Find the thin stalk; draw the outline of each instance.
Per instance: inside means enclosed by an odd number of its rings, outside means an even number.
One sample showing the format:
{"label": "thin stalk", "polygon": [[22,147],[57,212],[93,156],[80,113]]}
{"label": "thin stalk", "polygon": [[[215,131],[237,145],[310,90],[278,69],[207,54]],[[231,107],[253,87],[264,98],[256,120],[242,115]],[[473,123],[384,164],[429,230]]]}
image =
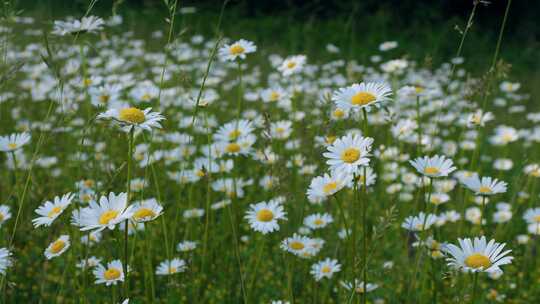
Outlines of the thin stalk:
{"label": "thin stalk", "polygon": [[[131,182],[133,151],[134,132],[135,128],[133,125],[129,131],[128,140],[127,170],[126,189],[127,196],[126,194],[126,206],[128,206],[130,201],[131,191]],[[124,228],[124,262],[123,267],[125,279],[124,284],[124,298],[129,298],[129,274],[128,270],[129,260],[128,262],[129,256],[128,243],[129,219],[126,219]]]}

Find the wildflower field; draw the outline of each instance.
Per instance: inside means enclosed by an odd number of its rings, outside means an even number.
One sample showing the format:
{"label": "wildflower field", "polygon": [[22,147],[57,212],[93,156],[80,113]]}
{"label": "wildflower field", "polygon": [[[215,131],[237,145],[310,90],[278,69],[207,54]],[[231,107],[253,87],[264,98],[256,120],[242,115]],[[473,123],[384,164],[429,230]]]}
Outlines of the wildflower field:
{"label": "wildflower field", "polygon": [[77,9],[3,1],[0,30],[0,303],[483,303],[540,303],[538,237],[540,230],[539,180],[540,176],[540,78],[536,67],[540,52],[530,41],[505,43],[505,25],[512,16],[512,0],[506,0],[496,28],[486,33],[474,24],[476,13],[487,8],[484,1],[471,1],[468,18],[453,20],[432,29],[377,30],[377,25],[393,21],[385,16],[372,17],[370,30],[360,32],[354,13],[340,21],[316,21],[300,24],[283,17],[240,18],[225,2],[211,13],[175,0],[164,0],[152,11],[139,11],[120,1],[111,1],[106,10],[94,0]]}

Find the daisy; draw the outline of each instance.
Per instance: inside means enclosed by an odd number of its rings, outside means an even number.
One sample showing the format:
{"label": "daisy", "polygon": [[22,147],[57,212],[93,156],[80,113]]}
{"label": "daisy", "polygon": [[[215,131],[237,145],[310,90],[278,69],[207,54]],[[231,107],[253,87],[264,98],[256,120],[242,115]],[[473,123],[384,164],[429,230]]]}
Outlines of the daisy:
{"label": "daisy", "polygon": [[420,212],[418,216],[410,216],[405,219],[401,226],[401,227],[406,229],[410,231],[423,231],[428,229],[437,221],[437,217],[435,215],[431,214],[426,214],[422,212]]}
{"label": "daisy", "polygon": [[183,272],[185,271],[187,267],[185,261],[181,259],[177,258],[176,258],[172,260],[168,260],[161,262],[158,266],[156,270],[156,275],[169,275],[178,273]]}
{"label": "daisy", "polygon": [[310,250],[309,243],[310,245],[310,238],[306,237],[307,236],[302,236],[295,233],[293,236],[285,239],[281,242],[280,247],[283,250],[291,253],[298,256],[303,256],[306,251]]}
{"label": "daisy", "polygon": [[191,241],[188,240],[181,242],[176,246],[177,251],[184,252],[192,251],[192,250],[196,249],[197,245],[197,242],[195,241]]}
{"label": "daisy", "polygon": [[246,58],[246,54],[252,53],[256,51],[257,49],[256,45],[253,42],[242,39],[238,40],[238,41],[231,44],[226,44],[219,49],[219,54],[222,59],[226,61],[233,61],[238,58],[242,60]]}
{"label": "daisy", "polygon": [[160,121],[165,119],[160,113],[156,112],[151,112],[151,108],[146,108],[144,111],[134,107],[128,107],[126,108],[114,108],[110,109],[105,112],[101,113],[96,117],[99,119],[112,119],[120,125],[125,132],[130,131],[132,127],[139,129],[150,131],[154,128],[161,128]]}
{"label": "daisy", "polygon": [[309,187],[307,191],[307,195],[308,199],[311,203],[320,203],[328,197],[333,195],[350,183],[352,178],[349,174],[345,173],[333,173],[331,174],[325,174],[322,176],[315,177],[311,182]]}
{"label": "daisy", "polygon": [[531,208],[526,210],[523,216],[523,219],[529,224],[539,224],[540,226],[540,208]]}
{"label": "daisy", "polygon": [[409,162],[419,173],[432,178],[435,177],[439,177],[448,176],[448,174],[456,170],[451,159],[446,158],[445,156],[436,155],[432,157],[424,156],[423,158],[419,157],[414,160],[410,160]]}
{"label": "daisy", "polygon": [[240,119],[242,120],[235,120],[225,124],[218,129],[214,136],[214,140],[218,142],[230,142],[238,140],[240,138],[248,136],[253,132],[254,128],[252,123],[248,120]]}
{"label": "daisy", "polygon": [[93,273],[96,278],[95,284],[101,284],[105,283],[106,286],[115,285],[120,281],[124,281],[124,273],[123,266],[120,260],[113,260],[107,264],[107,267],[105,267],[101,264],[99,264],[94,268]]}
{"label": "daisy", "polygon": [[304,220],[304,225],[312,229],[318,229],[326,227],[329,224],[333,222],[333,218],[330,214],[326,213],[316,213],[318,214],[314,214],[307,216]]}
{"label": "daisy", "polygon": [[103,19],[95,16],[88,16],[84,17],[80,20],[54,21],[54,28],[52,33],[56,35],[63,36],[69,34],[76,34],[88,32],[90,33],[94,33],[103,29],[104,21]]}
{"label": "daisy", "polygon": [[362,281],[355,279],[354,282],[342,281],[340,281],[340,285],[344,288],[349,291],[353,291],[359,294],[367,293],[372,291],[378,288],[378,284],[368,283],[367,284]]}
{"label": "daisy", "polygon": [[34,227],[44,226],[50,226],[57,217],[61,215],[66,208],[70,205],[75,195],[71,193],[66,193],[62,197],[56,196],[53,201],[55,202],[47,201],[42,205],[38,207],[35,211],[40,216],[32,220]]}
{"label": "daisy", "polygon": [[96,229],[100,231],[106,228],[114,229],[116,224],[118,224],[130,218],[133,215],[132,208],[127,206],[127,193],[122,193],[116,194],[112,192],[108,196],[101,196],[99,204],[93,201],[89,203],[89,207],[82,208],[80,212],[78,225],[81,227],[81,231]]}
{"label": "daisy", "polygon": [[304,55],[294,55],[296,56],[291,56],[285,59],[278,68],[278,69],[282,74],[284,76],[289,76],[300,72],[305,64],[306,60],[306,56]]}
{"label": "daisy", "polygon": [[388,51],[397,47],[398,46],[398,42],[396,41],[388,41],[381,43],[379,46],[379,50],[382,51]]}
{"label": "daisy", "polygon": [[312,265],[310,273],[314,276],[316,281],[319,281],[324,278],[330,278],[334,275],[333,274],[338,272],[341,270],[341,266],[336,259],[334,259],[326,258],[326,259],[317,263]]}
{"label": "daisy", "polygon": [[475,112],[469,115],[467,119],[467,125],[470,127],[475,126],[479,126],[483,127],[484,126],[486,122],[493,120],[494,118],[493,114],[490,112],[484,112],[480,109]]}
{"label": "daisy", "polygon": [[509,250],[502,252],[506,244],[497,243],[493,239],[486,244],[486,238],[483,236],[479,238],[477,237],[472,240],[468,238],[464,239],[458,239],[459,247],[453,244],[449,244],[443,247],[443,251],[452,256],[448,258],[447,257],[448,265],[466,272],[487,272],[502,271],[499,266],[510,264],[513,258],[513,257],[507,255],[512,251]]}
{"label": "daisy", "polygon": [[507,81],[503,81],[500,85],[500,90],[507,93],[512,93],[518,90],[521,86],[521,84],[519,83],[514,83]]}
{"label": "daisy", "polygon": [[388,101],[392,92],[390,87],[384,83],[380,83],[370,82],[366,83],[362,82],[362,83],[339,89],[333,93],[332,98],[337,107],[346,111],[351,110],[359,110],[363,108],[369,109],[371,105],[378,106],[382,103]]}
{"label": "daisy", "polygon": [[10,219],[12,215],[11,214],[9,207],[10,206],[4,205],[0,205],[0,226],[4,223],[9,219]]}
{"label": "daisy", "polygon": [[274,231],[279,230],[278,220],[286,220],[286,214],[283,207],[279,201],[273,200],[267,202],[262,202],[255,204],[250,204],[250,209],[246,212],[245,219],[247,219],[252,229],[261,233],[266,234]]}
{"label": "daisy", "polygon": [[62,254],[70,247],[70,240],[69,235],[62,235],[48,246],[45,251],[44,254],[48,260],[61,255]]}
{"label": "daisy", "polygon": [[6,248],[0,248],[0,274],[5,275],[6,273],[7,268],[11,266],[13,262],[11,258],[11,252]]}
{"label": "daisy", "polygon": [[507,182],[497,180],[490,177],[484,177],[480,178],[476,173],[473,176],[463,179],[463,184],[469,189],[473,191],[477,195],[485,196],[494,195],[500,193],[505,193],[507,189]]}
{"label": "daisy", "polygon": [[77,267],[83,269],[87,269],[95,267],[100,264],[101,260],[101,259],[94,256],[92,256],[86,259],[86,260],[84,259],[80,261],[76,264]]}
{"label": "daisy", "polygon": [[140,202],[137,202],[132,205],[132,211],[133,213],[131,219],[136,222],[145,222],[153,220],[160,216],[162,212],[163,208],[157,201],[156,199],[152,198],[150,199],[144,200]]}
{"label": "daisy", "polygon": [[29,142],[31,138],[30,134],[26,132],[22,133],[15,133],[8,136],[1,136],[0,139],[0,151],[5,152],[12,152],[21,148]]}
{"label": "daisy", "polygon": [[322,154],[328,159],[326,163],[330,166],[330,170],[342,173],[356,174],[361,171],[358,167],[368,165],[370,160],[369,159],[371,147],[373,142],[373,138],[350,134],[349,134],[341,138],[335,140],[331,146],[327,147],[328,152]]}

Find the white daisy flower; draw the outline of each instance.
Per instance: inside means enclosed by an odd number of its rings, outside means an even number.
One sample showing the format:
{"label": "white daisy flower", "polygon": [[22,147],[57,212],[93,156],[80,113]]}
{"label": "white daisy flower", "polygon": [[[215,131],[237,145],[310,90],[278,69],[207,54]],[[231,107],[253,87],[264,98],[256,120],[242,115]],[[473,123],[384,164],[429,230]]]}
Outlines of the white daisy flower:
{"label": "white daisy flower", "polygon": [[307,236],[302,236],[295,233],[293,236],[285,239],[281,242],[280,247],[283,250],[291,253],[298,256],[303,257],[305,256],[305,252],[310,250],[309,243],[310,245],[310,238],[306,237]]}
{"label": "white daisy flower", "polygon": [[155,219],[161,215],[163,208],[157,201],[155,198],[149,199],[134,203],[132,206],[132,211],[133,213],[131,219],[136,222],[144,222],[151,221]]}
{"label": "white daisy flower", "polygon": [[24,133],[15,133],[8,136],[1,136],[0,139],[0,151],[5,152],[11,152],[17,150],[21,148],[29,142],[31,138],[30,134],[26,132],[22,132]]}
{"label": "white daisy flower", "polygon": [[232,142],[236,141],[240,138],[248,136],[253,132],[254,128],[252,123],[248,120],[240,119],[242,120],[235,120],[225,124],[219,128],[217,132],[214,135],[214,140],[217,142]]}
{"label": "white daisy flower", "polygon": [[307,216],[306,219],[305,217],[303,224],[312,229],[320,229],[325,227],[329,224],[333,222],[333,218],[330,214],[326,213],[318,213]]}
{"label": "white daisy flower", "polygon": [[540,208],[529,208],[531,209],[527,209],[523,215],[523,219],[529,224],[540,224]]}
{"label": "white daisy flower", "polygon": [[231,44],[226,44],[219,49],[219,55],[222,60],[229,61],[233,61],[238,58],[242,60],[246,58],[246,54],[252,53],[256,51],[257,49],[256,45],[253,42],[241,39]]}
{"label": "white daisy flower", "polygon": [[92,256],[84,260],[84,259],[80,261],[76,264],[76,267],[83,269],[89,269],[95,267],[100,264],[101,260],[101,259],[94,256]]}
{"label": "white daisy flower", "polygon": [[371,147],[374,138],[364,137],[354,134],[349,133],[348,135],[335,140],[331,146],[327,147],[328,152],[322,154],[328,159],[326,163],[330,166],[330,170],[342,173],[357,174],[361,171],[359,166],[365,166],[369,164],[369,159]]}
{"label": "white daisy flower", "polygon": [[469,127],[476,126],[484,126],[486,122],[490,121],[494,119],[494,115],[490,112],[482,112],[484,111],[480,109],[475,112],[470,114],[467,119],[467,124]]}
{"label": "white daisy flower", "polygon": [[281,72],[283,76],[289,76],[300,72],[303,68],[305,64],[307,59],[305,55],[294,55],[296,56],[291,56],[285,59],[278,68],[278,72],[279,70]]}
{"label": "white daisy flower", "polygon": [[66,193],[62,197],[56,196],[53,202],[47,201],[42,205],[38,207],[35,211],[40,216],[32,220],[34,227],[45,226],[50,226],[57,217],[61,215],[66,208],[70,205],[75,195],[71,193]]}
{"label": "white daisy flower", "polygon": [[340,108],[346,111],[351,110],[357,111],[363,108],[370,109],[370,106],[378,106],[382,103],[388,101],[392,91],[388,85],[384,83],[380,83],[370,82],[366,83],[362,82],[362,83],[339,89],[333,93],[332,99],[338,108]]}
{"label": "white daisy flower", "polygon": [[0,205],[0,226],[12,217],[9,206],[5,205]]}
{"label": "white daisy flower", "polygon": [[61,235],[58,239],[51,243],[46,249],[44,253],[45,257],[49,260],[62,254],[70,247],[70,239],[69,235]]}
{"label": "white daisy flower", "polygon": [[174,259],[161,262],[158,266],[156,270],[156,275],[169,275],[184,272],[187,268],[186,264],[184,260],[178,258],[174,258]]}
{"label": "white daisy flower", "polygon": [[130,218],[133,215],[132,208],[127,206],[127,193],[122,193],[116,194],[112,192],[108,196],[101,196],[99,204],[93,201],[89,203],[89,207],[86,207],[80,210],[79,220],[78,224],[81,228],[81,231],[96,229],[100,231],[106,228],[114,229],[116,225]]}
{"label": "white daisy flower", "polygon": [[467,188],[473,191],[477,195],[485,196],[494,195],[500,193],[505,193],[507,190],[507,183],[490,177],[484,177],[480,178],[476,173],[473,176],[463,179],[462,182]]}
{"label": "white daisy flower", "polygon": [[307,195],[308,199],[311,203],[320,203],[327,199],[327,197],[332,195],[336,193],[344,187],[351,183],[352,177],[349,173],[333,173],[331,174],[326,174],[313,178],[307,191]]}
{"label": "white daisy flower", "polygon": [[278,220],[286,220],[286,214],[283,207],[280,202],[275,200],[271,200],[268,202],[262,202],[255,204],[249,205],[250,209],[246,212],[245,219],[247,219],[252,229],[256,231],[260,232],[264,234],[275,231],[279,230]]}
{"label": "white daisy flower", "polygon": [[512,93],[517,91],[521,86],[521,84],[519,83],[514,83],[507,81],[503,81],[500,85],[500,90],[507,93]]}
{"label": "white daisy flower", "polygon": [[312,265],[310,273],[311,274],[313,275],[316,281],[319,281],[324,278],[330,278],[334,275],[333,274],[338,272],[341,270],[341,266],[336,259],[334,259],[326,258],[326,259],[317,263]]}
{"label": "white daisy flower", "polygon": [[98,17],[94,16],[83,17],[81,20],[79,20],[54,21],[54,28],[52,33],[56,35],[63,36],[69,34],[76,34],[89,32],[90,33],[94,33],[103,29],[104,20]]}
{"label": "white daisy flower", "polygon": [[96,278],[95,284],[101,284],[105,283],[106,286],[115,285],[120,281],[124,282],[124,273],[123,266],[120,260],[113,260],[107,264],[107,267],[105,267],[101,264],[99,264],[94,268],[93,273]]}
{"label": "white daisy flower", "polygon": [[453,165],[453,161],[441,155],[436,155],[432,157],[424,156],[408,161],[419,173],[429,177],[438,177],[449,176],[447,175],[457,169]]}
{"label": "white daisy flower", "polygon": [[427,214],[427,216],[424,212],[420,212],[417,216],[410,216],[405,219],[401,226],[401,227],[406,229],[410,231],[423,231],[429,229],[437,220],[437,216],[436,216],[432,214]]}
{"label": "white daisy flower", "polygon": [[370,292],[378,288],[378,284],[368,283],[367,284],[357,279],[354,279],[354,282],[344,281],[340,281],[340,285],[344,288],[349,291],[354,291],[355,293],[362,294]]}
{"label": "white daisy flower", "polygon": [[513,258],[512,256],[507,256],[512,250],[503,251],[505,244],[497,243],[493,239],[486,244],[486,238],[483,236],[479,238],[477,237],[472,240],[468,238],[464,239],[458,239],[459,247],[450,243],[441,249],[452,257],[447,258],[448,265],[466,272],[487,272],[502,271],[499,266],[510,264]]}
{"label": "white daisy flower", "polygon": [[9,268],[13,263],[12,259],[11,258],[11,252],[6,248],[0,248],[0,274],[5,275],[6,273],[7,268]]}
{"label": "white daisy flower", "polygon": [[150,131],[154,128],[161,128],[160,121],[165,119],[160,113],[156,112],[151,112],[151,108],[146,108],[144,111],[134,107],[129,107],[125,108],[114,108],[110,109],[105,112],[101,113],[96,117],[99,119],[111,119],[118,123],[122,128],[126,132],[130,131],[132,127],[139,129]]}
{"label": "white daisy flower", "polygon": [[186,240],[179,243],[176,248],[178,252],[186,252],[194,250],[197,246],[197,242],[196,241],[192,241]]}

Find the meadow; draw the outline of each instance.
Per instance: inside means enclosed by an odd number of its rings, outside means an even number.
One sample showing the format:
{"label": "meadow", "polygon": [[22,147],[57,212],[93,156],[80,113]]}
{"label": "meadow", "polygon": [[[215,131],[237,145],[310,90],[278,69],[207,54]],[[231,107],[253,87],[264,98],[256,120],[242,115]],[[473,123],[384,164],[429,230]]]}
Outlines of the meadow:
{"label": "meadow", "polygon": [[496,29],[487,31],[474,25],[474,17],[484,6],[475,0],[468,19],[454,19],[430,29],[419,23],[403,31],[392,25],[392,17],[380,12],[364,20],[355,20],[355,11],[345,18],[299,21],[283,15],[247,19],[225,5],[212,11],[182,6],[179,1],[167,0],[159,7],[143,11],[121,4],[105,10],[92,0],[84,8],[4,2],[0,26],[0,298],[2,303],[515,303],[536,303],[540,298],[537,238],[540,232],[538,197],[540,127],[538,45],[505,36],[506,19],[513,17],[510,2]]}

